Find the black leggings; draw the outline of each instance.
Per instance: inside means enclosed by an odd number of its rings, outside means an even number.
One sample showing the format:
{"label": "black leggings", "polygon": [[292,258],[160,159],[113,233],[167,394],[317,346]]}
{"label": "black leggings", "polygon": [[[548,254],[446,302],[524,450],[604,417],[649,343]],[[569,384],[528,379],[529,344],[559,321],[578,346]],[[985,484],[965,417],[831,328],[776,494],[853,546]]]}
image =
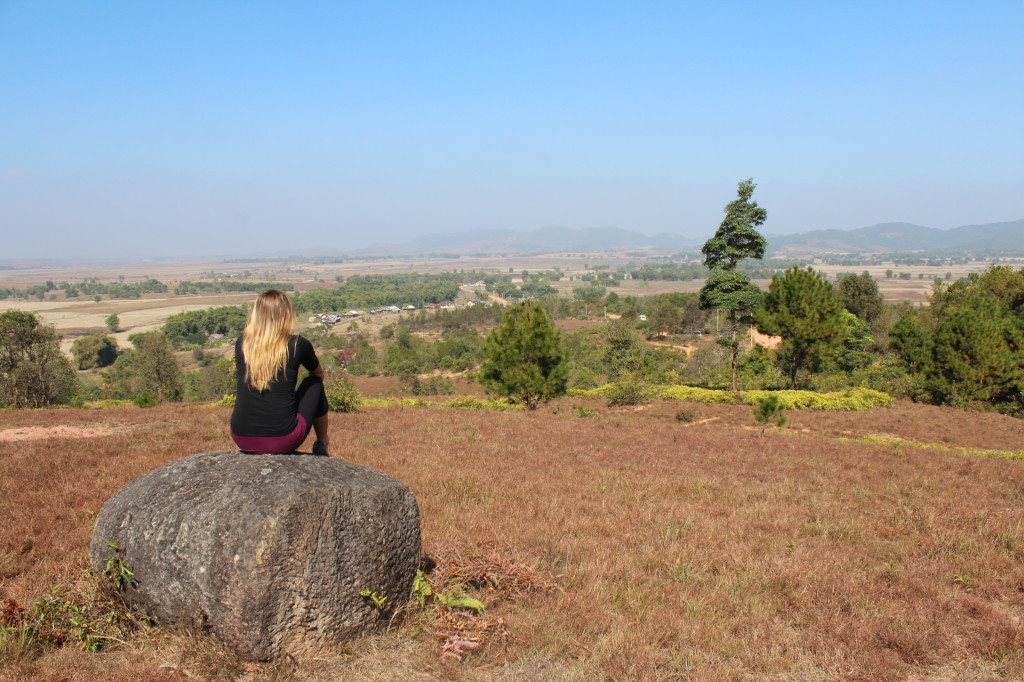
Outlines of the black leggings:
{"label": "black leggings", "polygon": [[297,413],[302,415],[308,425],[312,425],[313,420],[328,413],[328,408],[323,380],[320,376],[309,375],[301,382],[296,391]]}

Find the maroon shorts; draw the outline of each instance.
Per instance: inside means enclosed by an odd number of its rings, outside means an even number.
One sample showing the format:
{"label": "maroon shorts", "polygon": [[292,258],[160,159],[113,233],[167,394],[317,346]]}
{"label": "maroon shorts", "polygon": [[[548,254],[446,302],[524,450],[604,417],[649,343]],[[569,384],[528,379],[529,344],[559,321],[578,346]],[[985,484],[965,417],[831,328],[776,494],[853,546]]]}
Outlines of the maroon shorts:
{"label": "maroon shorts", "polygon": [[277,436],[247,436],[231,433],[232,438],[241,451],[248,454],[284,454],[294,452],[304,441],[307,437],[311,428],[302,414],[296,414],[297,426],[288,434]]}

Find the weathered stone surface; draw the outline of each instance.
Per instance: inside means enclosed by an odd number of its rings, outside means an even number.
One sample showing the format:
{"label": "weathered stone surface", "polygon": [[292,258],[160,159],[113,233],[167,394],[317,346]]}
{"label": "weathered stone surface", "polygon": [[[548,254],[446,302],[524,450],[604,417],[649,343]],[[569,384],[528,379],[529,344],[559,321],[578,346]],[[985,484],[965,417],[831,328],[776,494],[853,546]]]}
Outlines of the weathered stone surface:
{"label": "weathered stone surface", "polygon": [[[307,455],[245,455],[235,450],[195,454],[150,472],[125,485],[100,511],[89,552],[93,567],[102,572],[111,556],[119,556],[135,577],[123,590],[126,601],[144,609],[161,625],[207,630],[247,660],[270,660],[285,654],[301,657],[320,653],[385,621],[408,599],[421,551],[418,507],[409,487],[377,471],[337,459]],[[380,609],[359,592],[366,589],[387,600]]]}

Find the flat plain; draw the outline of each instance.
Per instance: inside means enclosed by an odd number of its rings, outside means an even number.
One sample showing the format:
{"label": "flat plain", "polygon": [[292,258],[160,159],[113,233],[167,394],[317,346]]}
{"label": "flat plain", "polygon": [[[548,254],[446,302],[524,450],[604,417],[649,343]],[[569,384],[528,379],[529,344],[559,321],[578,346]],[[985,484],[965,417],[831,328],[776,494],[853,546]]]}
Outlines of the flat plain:
{"label": "flat plain", "polygon": [[[516,275],[524,270],[535,273],[559,268],[565,276],[553,284],[562,296],[570,296],[573,288],[586,284],[578,276],[595,272],[595,267],[612,269],[631,263],[643,263],[647,258],[624,254],[590,253],[566,253],[531,256],[438,258],[406,258],[359,260],[319,265],[261,261],[227,262],[220,260],[150,260],[97,263],[21,263],[17,269],[0,270],[0,287],[23,287],[61,281],[77,282],[94,277],[106,283],[121,278],[129,284],[153,277],[172,286],[182,280],[210,280],[210,273],[231,277],[247,273],[252,281],[274,280],[288,283],[301,290],[334,285],[335,278],[361,274],[380,274],[450,272],[454,270],[483,271]],[[128,347],[127,335],[158,329],[172,314],[222,305],[237,305],[254,299],[257,293],[228,293],[212,295],[148,294],[139,299],[65,300],[58,294],[55,300],[0,300],[0,309],[21,309],[37,313],[64,337],[62,347],[67,353],[75,337],[105,330],[104,319],[113,312],[120,317],[121,330],[113,335],[121,347]],[[886,278],[886,270],[896,266],[889,264],[869,267],[814,265],[831,278],[844,273],[860,273],[866,269],[878,281],[881,294],[889,302],[925,303],[934,279],[950,274],[954,279],[987,269],[988,262],[979,261],[955,266],[906,266],[901,269],[913,273],[913,279]],[[622,296],[648,296],[677,292],[698,292],[705,282],[699,279],[686,282],[622,280],[619,286],[607,288]],[[766,290],[770,280],[753,280],[761,288]]]}

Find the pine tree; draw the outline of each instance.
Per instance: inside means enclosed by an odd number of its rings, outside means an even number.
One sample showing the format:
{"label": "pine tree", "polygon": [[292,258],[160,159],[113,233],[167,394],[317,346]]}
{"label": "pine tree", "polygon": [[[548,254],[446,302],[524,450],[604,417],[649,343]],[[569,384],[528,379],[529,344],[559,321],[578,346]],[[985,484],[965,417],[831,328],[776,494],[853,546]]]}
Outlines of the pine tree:
{"label": "pine tree", "polygon": [[983,294],[974,297],[970,305],[961,306],[950,312],[940,324],[934,338],[932,373],[928,382],[936,402],[961,406],[973,402],[1003,403],[1013,400],[1019,404],[1024,383],[1024,362],[1019,354],[1024,338],[1024,324],[993,298]]}
{"label": "pine tree", "polygon": [[487,338],[481,350],[483,359],[478,379],[491,392],[507,396],[522,403],[532,411],[541,403],[564,394],[567,386],[568,364],[561,336],[540,304],[532,301],[524,301],[511,308],[500,323]]}
{"label": "pine tree", "polygon": [[919,313],[914,310],[907,310],[891,330],[889,338],[889,349],[895,352],[910,374],[916,376],[927,372],[931,365],[933,342],[931,337],[921,321]]}
{"label": "pine tree", "polygon": [[794,266],[783,274],[774,276],[760,308],[755,313],[756,324],[762,332],[783,337],[782,348],[790,379],[790,386],[795,388],[797,373],[822,357],[842,343],[845,330],[843,318],[844,308],[832,285],[810,267],[802,270]]}
{"label": "pine tree", "polygon": [[767,219],[767,211],[750,200],[756,185],[751,178],[738,183],[738,198],[727,205],[725,209],[726,216],[713,237],[706,242],[702,248],[702,252],[705,256],[704,264],[711,270],[734,270],[740,260],[748,258],[762,259],[768,242],[756,229]]}
{"label": "pine tree", "polygon": [[718,343],[730,349],[732,390],[737,390],[737,373],[739,346],[737,335],[738,322],[747,321],[760,301],[761,293],[746,274],[736,271],[738,262],[747,258],[762,259],[767,245],[766,239],[755,229],[765,221],[768,212],[750,200],[755,186],[751,178],[738,184],[738,198],[727,205],[725,209],[726,216],[713,237],[705,242],[701,252],[705,255],[704,265],[713,271],[700,292],[700,308],[724,310],[728,312],[729,336],[718,339]]}

